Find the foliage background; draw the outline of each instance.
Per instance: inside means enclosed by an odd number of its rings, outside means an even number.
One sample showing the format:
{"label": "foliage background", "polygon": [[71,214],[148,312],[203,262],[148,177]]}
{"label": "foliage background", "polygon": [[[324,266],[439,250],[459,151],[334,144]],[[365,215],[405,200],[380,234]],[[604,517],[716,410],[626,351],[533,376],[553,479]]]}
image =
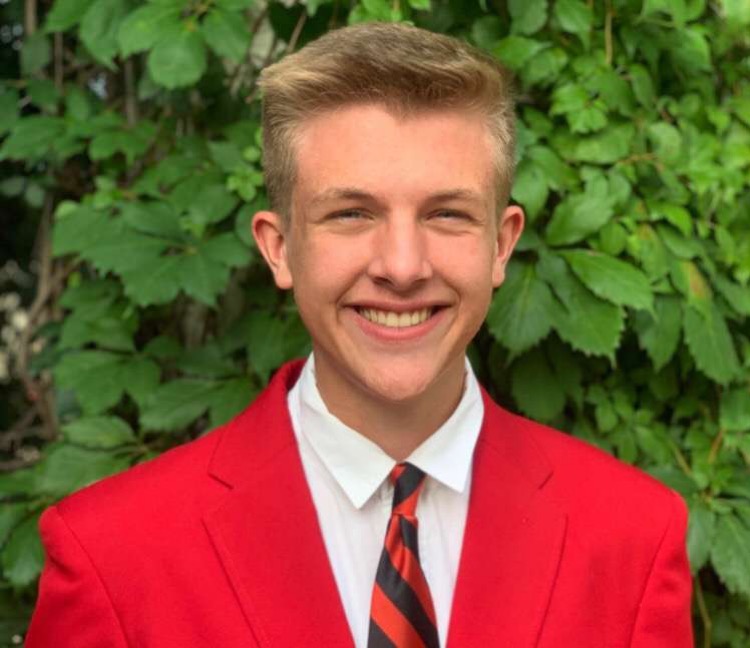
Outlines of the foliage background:
{"label": "foliage background", "polygon": [[748,0],[368,0],[148,0],[0,0],[0,251],[1,382],[0,645],[21,643],[44,556],[35,530],[40,510],[76,488],[145,460],[226,420],[248,403],[282,361],[306,352],[309,343],[289,297],[276,293],[249,236],[248,219],[264,202],[256,77],[261,67],[335,26],[366,20],[403,20],[459,36],[492,53],[517,72],[519,83],[519,163],[513,198],[526,208],[530,224],[470,356],[481,378],[502,404],[574,433],[643,468],[678,490],[691,506],[689,537],[697,646],[750,646],[750,24]]}

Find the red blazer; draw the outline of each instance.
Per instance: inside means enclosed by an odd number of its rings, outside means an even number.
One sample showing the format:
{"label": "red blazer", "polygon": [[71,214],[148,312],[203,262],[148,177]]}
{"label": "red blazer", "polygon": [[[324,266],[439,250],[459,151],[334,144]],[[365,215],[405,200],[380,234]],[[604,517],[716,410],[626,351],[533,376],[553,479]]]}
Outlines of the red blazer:
{"label": "red blazer", "polygon": [[[38,599],[25,646],[29,648],[254,648],[353,647],[353,643],[329,563],[287,411],[286,396],[302,368],[299,362],[284,366],[252,406],[227,425],[155,459],[81,490],[45,511],[39,524],[47,556]],[[504,411],[484,393],[485,417],[475,453],[469,512],[449,629],[449,648],[555,648],[691,648],[690,601],[691,581],[685,551],[686,508],[678,496],[643,473],[578,440]]]}

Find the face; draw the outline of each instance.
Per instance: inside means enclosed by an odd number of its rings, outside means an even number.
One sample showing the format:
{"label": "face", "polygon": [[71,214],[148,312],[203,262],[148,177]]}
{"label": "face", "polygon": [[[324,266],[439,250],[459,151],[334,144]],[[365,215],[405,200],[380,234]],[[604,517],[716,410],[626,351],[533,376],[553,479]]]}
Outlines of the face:
{"label": "face", "polygon": [[279,216],[271,212],[257,213],[253,225],[255,237],[281,288],[292,288],[302,317],[313,339],[318,383],[353,398],[364,395],[397,404],[440,391],[438,386],[463,375],[464,352],[486,316],[494,287],[502,284],[506,263],[523,227],[523,214],[517,206],[498,213],[495,205],[492,141],[481,117],[461,112],[429,112],[406,118],[396,117],[377,105],[356,105],[318,115],[301,126],[296,147],[297,178],[293,193],[291,223],[285,228]]}

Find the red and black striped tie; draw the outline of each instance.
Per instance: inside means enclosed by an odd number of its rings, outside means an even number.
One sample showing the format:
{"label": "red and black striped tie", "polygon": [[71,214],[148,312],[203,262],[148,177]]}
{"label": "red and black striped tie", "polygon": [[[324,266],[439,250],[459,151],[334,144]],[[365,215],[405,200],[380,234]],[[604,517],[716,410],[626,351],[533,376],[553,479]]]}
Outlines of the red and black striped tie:
{"label": "red and black striped tie", "polygon": [[389,475],[394,487],[392,512],[387,529],[384,547],[377,570],[371,605],[368,648],[439,648],[439,644],[434,607],[427,583],[419,561],[417,528],[418,523],[415,513],[418,498],[425,476],[419,468],[407,463],[397,464]]}

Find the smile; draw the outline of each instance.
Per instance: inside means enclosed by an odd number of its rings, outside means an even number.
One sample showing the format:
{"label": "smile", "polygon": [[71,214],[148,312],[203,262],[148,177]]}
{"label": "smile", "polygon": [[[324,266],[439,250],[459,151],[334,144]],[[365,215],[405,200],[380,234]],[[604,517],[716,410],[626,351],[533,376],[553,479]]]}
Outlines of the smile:
{"label": "smile", "polygon": [[397,313],[392,311],[386,311],[369,308],[363,308],[357,307],[357,312],[363,317],[369,321],[390,328],[405,328],[418,325],[426,321],[433,313],[435,309],[429,308],[408,312]]}

